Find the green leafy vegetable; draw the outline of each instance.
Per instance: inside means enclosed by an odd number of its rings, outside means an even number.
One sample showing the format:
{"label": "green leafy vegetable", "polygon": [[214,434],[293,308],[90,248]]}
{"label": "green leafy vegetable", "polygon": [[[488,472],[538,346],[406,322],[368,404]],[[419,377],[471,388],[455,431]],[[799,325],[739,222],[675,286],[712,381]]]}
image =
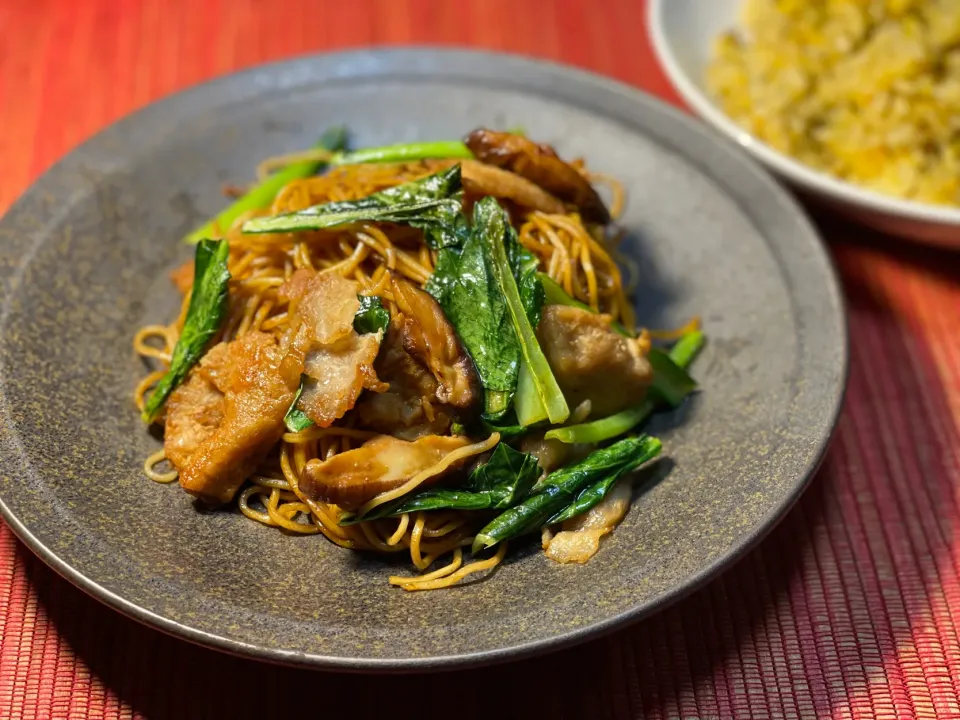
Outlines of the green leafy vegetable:
{"label": "green leafy vegetable", "polygon": [[161,379],[146,402],[141,416],[145,422],[152,422],[173,390],[183,381],[191,367],[200,359],[206,346],[219,329],[226,314],[228,302],[228,283],[230,276],[227,266],[229,247],[227,241],[203,240],[197,244],[195,254],[194,281],[183,329],[174,349],[169,369]]}
{"label": "green leafy vegetable", "polygon": [[389,312],[383,306],[379,297],[359,295],[360,307],[355,316],[353,324],[356,332],[362,334],[386,331],[390,321]]}
{"label": "green leafy vegetable", "polygon": [[459,251],[449,247],[440,251],[435,270],[426,289],[435,296],[475,364],[485,392],[485,417],[496,420],[507,411],[515,388],[520,355],[519,345],[509,317],[504,297],[498,286],[492,267],[492,263],[480,234],[473,230]]}
{"label": "green leafy vegetable", "polygon": [[485,391],[484,419],[497,421],[507,412],[516,391],[521,362],[537,362],[537,397],[542,398],[539,388],[546,387],[554,417],[566,418],[569,411],[536,340],[533,328],[539,321],[543,300],[543,291],[536,273],[537,259],[520,245],[506,215],[493,197],[485,197],[474,206],[473,226],[461,247],[450,246],[440,251],[435,270],[426,288],[440,303],[475,363]]}
{"label": "green leafy vegetable", "polygon": [[[594,312],[590,306],[573,298],[566,293],[563,288],[545,273],[538,273],[543,288],[545,293],[545,304],[569,306],[585,310],[590,312]],[[621,323],[614,321],[610,326],[619,334],[628,337],[634,337]]]}
{"label": "green leafy vegetable", "polygon": [[[272,203],[280,189],[293,180],[314,174],[326,164],[321,161],[308,161],[292,164],[273,174],[225,209],[213,220],[184,237],[184,242],[193,244],[214,234],[215,228],[223,232],[230,228],[236,219],[248,211],[264,208]],[[342,127],[335,127],[325,132],[318,142],[316,147],[332,151],[342,150],[346,143],[346,130]]]}
{"label": "green leafy vegetable", "polygon": [[284,423],[288,431],[292,433],[297,433],[313,425],[313,421],[296,406],[302,394],[307,376],[301,374],[301,381],[289,408],[284,418]]}
{"label": "green leafy vegetable", "polygon": [[490,507],[494,509],[505,509],[522,500],[530,491],[540,474],[540,468],[534,456],[517,450],[502,442],[496,448],[488,461],[473,470],[464,488],[477,493],[487,493],[492,501]]}
{"label": "green leafy vegetable", "polygon": [[410,512],[446,509],[469,510],[481,510],[490,508],[490,498],[488,494],[478,493],[457,489],[438,488],[425,490],[406,498],[401,498],[391,503],[386,503],[376,508],[370,513],[361,517],[347,514],[343,515],[338,523],[342,526],[346,526],[390,516],[395,516]]}
{"label": "green leafy vegetable", "polygon": [[[614,438],[627,432],[648,418],[655,411],[655,401],[648,397],[638,405],[610,416],[589,422],[550,430],[544,436],[549,439],[556,439],[568,444],[581,443],[598,443]],[[696,331],[684,335],[669,352],[669,357],[678,368],[685,368],[690,364],[704,344],[705,338],[702,332]]]}
{"label": "green leafy vegetable", "polygon": [[654,372],[651,390],[661,399],[672,407],[677,407],[697,387],[696,383],[685,370],[672,360],[669,354],[657,348],[652,348],[647,356]]}
{"label": "green leafy vegetable", "polygon": [[[492,260],[491,266],[506,303],[513,326],[519,341],[521,354],[539,398],[551,423],[562,423],[569,415],[569,408],[535,336],[534,323],[539,321],[539,313],[543,300],[542,285],[536,276],[535,263],[530,263],[525,254],[517,249],[519,242],[506,214],[493,197],[480,199],[475,208],[473,230],[483,238]],[[518,408],[518,415],[523,423],[522,409]],[[514,271],[520,277],[519,283],[514,276]],[[536,306],[535,318],[530,312]]]}
{"label": "green leafy vegetable", "polygon": [[499,444],[486,464],[476,467],[462,488],[446,488],[428,489],[383,505],[363,517],[345,516],[340,520],[340,525],[349,525],[364,521],[411,512],[444,509],[471,510],[504,509],[520,501],[527,495],[539,476],[539,467],[534,457],[516,450],[505,444]]}
{"label": "green leafy vegetable", "polygon": [[[477,243],[470,243],[471,236],[469,232],[464,237],[464,243],[459,246],[450,246],[439,250],[437,254],[434,269],[424,288],[430,294],[434,297],[445,311],[448,318],[450,318],[450,313],[447,307],[457,286],[461,281],[460,269],[462,254],[466,246],[470,244],[473,249],[472,254],[477,255]],[[473,282],[478,282],[476,278],[469,278]],[[476,265],[476,257],[471,260]],[[469,263],[464,263],[466,268],[469,268]],[[467,282],[465,277],[462,282]]]}
{"label": "green leafy vegetable", "polygon": [[644,436],[632,438],[626,438],[608,447],[596,450],[580,462],[553,472],[538,483],[533,494],[517,505],[507,510],[488,523],[476,536],[473,547],[475,553],[517,536],[539,529],[569,505],[575,502],[583,490],[605,479],[616,479],[633,470],[659,454],[661,447],[660,441],[653,437]]}
{"label": "green leafy vegetable", "polygon": [[389,222],[408,225],[423,230],[426,243],[434,249],[461,245],[466,231],[466,221],[461,212],[461,168],[457,165],[438,173],[384,190],[354,201],[330,202],[295,212],[249,220],[241,226],[244,233],[279,233],[326,229],[362,222]]}

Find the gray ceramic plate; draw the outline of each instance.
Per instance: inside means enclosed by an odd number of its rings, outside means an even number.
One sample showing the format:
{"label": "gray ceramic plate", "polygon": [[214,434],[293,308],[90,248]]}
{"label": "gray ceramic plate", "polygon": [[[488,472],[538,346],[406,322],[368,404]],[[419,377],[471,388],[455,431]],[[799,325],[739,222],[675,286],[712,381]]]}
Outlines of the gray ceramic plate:
{"label": "gray ceramic plate", "polygon": [[[0,495],[6,520],[26,544],[65,577],[120,611],[166,631],[209,646],[274,661],[359,670],[408,670],[485,663],[553,649],[620,627],[670,603],[727,565],[761,537],[795,500],[822,457],[837,416],[845,381],[846,341],[841,299],[830,262],[809,222],[793,201],[757,166],[692,121],[627,87],[575,70],[513,57],[431,50],[348,53],[301,59],[233,75],[176,95],[123,120],[77,149],[41,178],[0,223],[0,278],[3,290],[0,336]],[[199,513],[180,489],[152,483],[141,475],[142,458],[159,446],[131,406],[131,392],[144,369],[131,350],[131,336],[140,324],[170,320],[178,305],[166,272],[190,254],[176,239],[221,207],[220,183],[245,180],[262,157],[309,145],[322,128],[345,122],[357,146],[460,136],[477,125],[526,127],[531,135],[624,180],[631,196],[624,223],[634,235],[629,248],[643,268],[638,310],[645,324],[666,328],[700,313],[711,342],[694,369],[704,391],[683,410],[655,421],[669,459],[648,472],[627,519],[587,566],[558,566],[531,545],[517,549],[494,577],[447,591],[409,594],[385,583],[397,565],[338,549],[318,537],[290,538],[229,512]]]}

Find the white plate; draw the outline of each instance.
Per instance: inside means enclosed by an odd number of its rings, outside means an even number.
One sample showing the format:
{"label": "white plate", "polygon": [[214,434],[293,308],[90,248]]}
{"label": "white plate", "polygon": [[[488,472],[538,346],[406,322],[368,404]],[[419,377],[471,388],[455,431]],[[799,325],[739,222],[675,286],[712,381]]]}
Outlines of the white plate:
{"label": "white plate", "polygon": [[902,200],[870,191],[815,170],[773,149],[743,130],[714,103],[703,84],[704,73],[710,58],[714,41],[719,34],[737,26],[742,0],[650,0],[648,6],[648,25],[655,51],[673,85],[689,106],[706,122],[739,144],[769,169],[800,191],[846,215],[874,228],[910,239],[960,248],[960,209]]}

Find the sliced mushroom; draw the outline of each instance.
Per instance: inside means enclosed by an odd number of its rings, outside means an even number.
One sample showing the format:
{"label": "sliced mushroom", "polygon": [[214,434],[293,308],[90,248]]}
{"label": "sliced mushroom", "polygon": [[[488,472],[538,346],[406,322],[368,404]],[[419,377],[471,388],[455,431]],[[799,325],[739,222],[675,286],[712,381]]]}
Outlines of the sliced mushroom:
{"label": "sliced mushroom", "polygon": [[523,136],[502,132],[496,132],[481,128],[473,131],[465,139],[465,144],[482,163],[508,170],[530,181],[559,199],[574,204],[579,207],[585,219],[602,224],[608,224],[611,218],[608,210],[591,184],[577,169],[560,159],[552,147],[535,143]]}
{"label": "sliced mushroom", "polygon": [[366,394],[358,403],[353,416],[359,426],[413,440],[425,434],[443,434],[448,432],[454,417],[465,419],[480,406],[481,386],[474,365],[438,304],[430,295],[403,280],[393,280],[393,294],[399,310],[392,320],[380,353],[374,366],[379,379],[389,383],[389,390],[379,394]]}
{"label": "sliced mushroom", "polygon": [[463,347],[454,329],[445,316],[438,302],[426,292],[401,279],[393,278],[394,299],[403,315],[403,345],[408,352],[427,366],[439,384],[436,394],[437,401],[465,410],[478,402],[480,393],[480,381],[473,363]]}
{"label": "sliced mushroom", "polygon": [[498,167],[473,160],[460,160],[464,190],[473,195],[482,196],[488,195],[509,200],[522,207],[551,214],[563,213],[565,209],[562,201],[552,195],[541,187],[520,175]]}
{"label": "sliced mushroom", "polygon": [[449,471],[459,468],[465,459],[452,463],[443,463],[444,458],[453,451],[469,446],[471,440],[462,436],[443,437],[434,435],[428,435],[411,442],[388,436],[380,436],[366,442],[361,447],[338,454],[327,460],[314,459],[308,462],[300,489],[312,499],[335,504],[344,509],[354,510],[381,493],[396,489],[414,477],[435,468],[437,472],[424,479],[424,484],[432,484]]}

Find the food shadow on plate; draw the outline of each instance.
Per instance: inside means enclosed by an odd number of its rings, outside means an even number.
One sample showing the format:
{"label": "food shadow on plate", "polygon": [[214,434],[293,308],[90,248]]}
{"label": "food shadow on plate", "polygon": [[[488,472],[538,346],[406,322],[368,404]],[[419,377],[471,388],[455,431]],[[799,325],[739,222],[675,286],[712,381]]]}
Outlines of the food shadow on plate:
{"label": "food shadow on plate", "polygon": [[614,258],[620,267],[626,294],[631,299],[635,312],[638,327],[657,328],[668,328],[678,323],[680,319],[670,310],[680,296],[679,289],[671,286],[660,271],[654,257],[650,241],[637,228],[621,227],[622,235],[618,244]]}
{"label": "food shadow on plate", "polygon": [[687,424],[696,414],[698,406],[703,402],[702,391],[698,389],[691,395],[683,401],[681,405],[674,409],[656,411],[648,421],[639,427],[642,431],[657,437],[664,435]]}
{"label": "food shadow on plate", "polygon": [[147,429],[148,434],[156,441],[162,445],[164,440],[164,427],[156,423],[151,423]]}

